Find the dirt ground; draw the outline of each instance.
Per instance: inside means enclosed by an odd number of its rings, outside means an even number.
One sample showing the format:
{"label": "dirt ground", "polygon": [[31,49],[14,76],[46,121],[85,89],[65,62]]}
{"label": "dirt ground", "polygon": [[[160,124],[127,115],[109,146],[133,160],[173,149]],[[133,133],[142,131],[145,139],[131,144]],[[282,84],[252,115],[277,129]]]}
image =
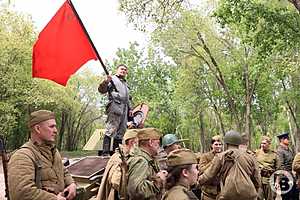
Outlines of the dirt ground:
{"label": "dirt ground", "polygon": [[6,200],[4,199],[6,199],[5,196],[5,187],[4,176],[3,171],[2,160],[0,160],[0,199]]}

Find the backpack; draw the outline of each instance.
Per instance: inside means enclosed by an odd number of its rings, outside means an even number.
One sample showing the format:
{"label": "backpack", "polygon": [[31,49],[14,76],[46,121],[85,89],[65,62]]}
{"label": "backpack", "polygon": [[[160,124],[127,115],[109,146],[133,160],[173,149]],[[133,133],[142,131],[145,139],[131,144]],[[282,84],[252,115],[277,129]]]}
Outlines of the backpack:
{"label": "backpack", "polygon": [[222,173],[223,177],[221,187],[221,192],[218,197],[218,199],[223,200],[228,199],[236,199],[251,200],[256,199],[257,195],[258,195],[255,187],[250,177],[243,168],[239,162],[238,159],[243,152],[238,152],[236,156],[233,156],[234,151],[230,151],[226,156],[225,154],[224,164],[222,168],[226,168],[220,171],[224,172]]}

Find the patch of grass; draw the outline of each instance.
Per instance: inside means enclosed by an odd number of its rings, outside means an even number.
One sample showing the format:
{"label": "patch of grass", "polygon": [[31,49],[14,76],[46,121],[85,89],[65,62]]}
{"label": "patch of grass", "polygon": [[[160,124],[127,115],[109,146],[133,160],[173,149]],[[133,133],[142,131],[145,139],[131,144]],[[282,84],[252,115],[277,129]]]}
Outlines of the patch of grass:
{"label": "patch of grass", "polygon": [[62,151],[61,153],[62,157],[73,158],[83,157],[88,156],[97,156],[98,154],[98,150],[93,151],[89,151],[80,150],[76,151]]}

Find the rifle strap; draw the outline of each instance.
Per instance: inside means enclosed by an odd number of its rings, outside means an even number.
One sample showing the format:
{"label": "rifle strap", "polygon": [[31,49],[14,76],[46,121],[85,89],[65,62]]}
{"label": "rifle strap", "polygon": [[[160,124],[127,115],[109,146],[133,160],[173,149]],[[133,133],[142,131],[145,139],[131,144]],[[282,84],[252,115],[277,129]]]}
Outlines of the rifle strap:
{"label": "rifle strap", "polygon": [[34,152],[34,150],[30,147],[26,145],[24,145],[21,147],[19,148],[24,148],[29,149],[32,153],[34,157],[35,158],[30,157],[30,158],[32,161],[34,165],[35,171],[35,183],[38,189],[42,189],[42,184],[41,180],[42,178],[41,171],[42,167],[42,163],[40,159],[38,157]]}

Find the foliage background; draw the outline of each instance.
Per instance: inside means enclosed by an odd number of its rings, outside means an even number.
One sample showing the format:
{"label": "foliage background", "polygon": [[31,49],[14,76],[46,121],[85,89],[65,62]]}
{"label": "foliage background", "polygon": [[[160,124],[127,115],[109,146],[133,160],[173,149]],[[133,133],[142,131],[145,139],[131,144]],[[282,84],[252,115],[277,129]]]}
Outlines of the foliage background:
{"label": "foliage background", "polygon": [[[298,6],[287,1],[270,2],[263,0],[226,0],[212,1],[164,0],[160,1],[154,0],[120,0],[120,10],[127,16],[128,22],[134,24],[137,29],[150,34],[151,39],[147,47],[142,48],[134,41],[126,48],[117,50],[115,58],[106,64],[113,72],[118,64],[123,63],[129,66],[128,82],[131,88],[134,105],[144,102],[151,107],[145,126],[159,128],[164,134],[175,133],[180,137],[189,139],[186,146],[196,151],[205,151],[209,149],[210,138],[217,134],[224,135],[229,129],[235,129],[248,135],[251,139],[250,145],[252,149],[259,147],[261,135],[269,135],[273,140],[274,148],[277,142],[276,135],[284,131],[290,131],[293,145],[298,151],[300,134],[300,112],[299,31],[300,20]],[[0,10],[0,91],[0,132],[5,135],[9,149],[15,149],[28,139],[27,121],[29,112],[39,109],[49,109],[56,113],[59,127],[58,148],[69,151],[81,149],[95,128],[103,128],[105,120],[104,109],[106,98],[97,92],[98,84],[103,77],[99,77],[87,70],[82,70],[71,78],[66,88],[49,81],[31,78],[31,57],[32,47],[37,36],[30,16],[25,16],[10,10],[7,5],[1,5]]]}

